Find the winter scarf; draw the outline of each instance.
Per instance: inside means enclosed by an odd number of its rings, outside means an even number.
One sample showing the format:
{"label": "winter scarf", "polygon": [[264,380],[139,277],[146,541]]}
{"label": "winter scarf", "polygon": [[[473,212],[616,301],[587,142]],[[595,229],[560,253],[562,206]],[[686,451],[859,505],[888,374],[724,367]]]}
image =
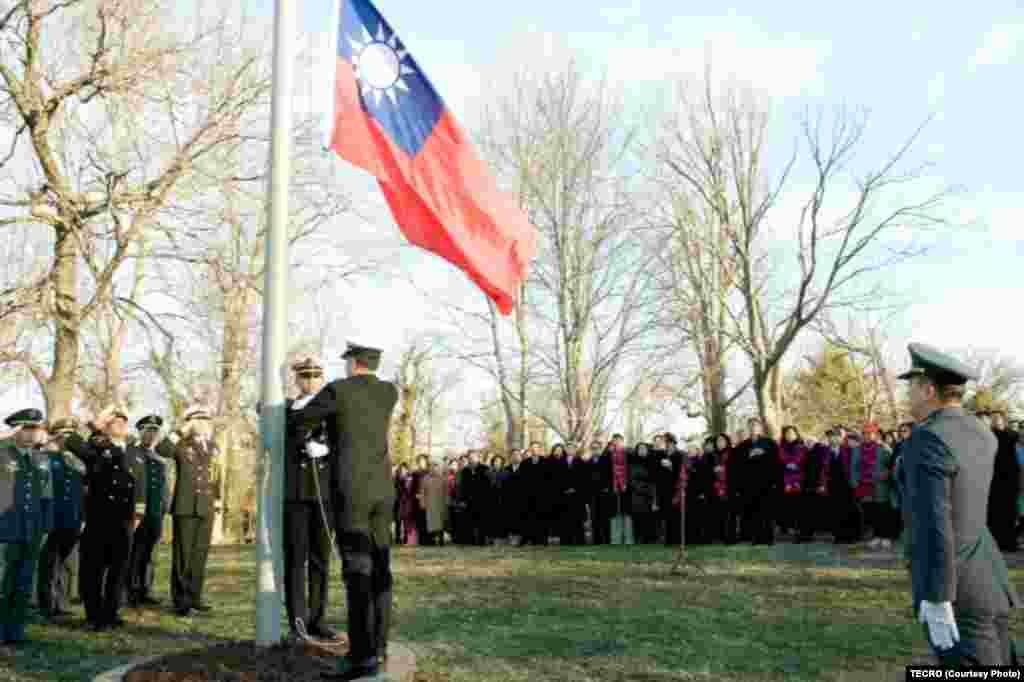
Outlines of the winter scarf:
{"label": "winter scarf", "polygon": [[801,494],[804,470],[807,454],[806,446],[798,441],[793,443],[781,442],[779,451],[784,470],[784,495],[790,495]]}
{"label": "winter scarf", "polygon": [[681,508],[685,499],[685,490],[687,485],[689,473],[688,468],[688,463],[685,458],[681,463],[678,477],[675,483],[674,492],[672,500],[672,506],[676,508]]}
{"label": "winter scarf", "polygon": [[713,470],[713,486],[716,497],[721,499],[726,497],[728,493],[728,463],[731,453],[731,449],[727,449],[715,454],[716,460]]}
{"label": "winter scarf", "polygon": [[621,494],[625,492],[628,477],[625,450],[621,448],[612,451],[611,457],[613,474],[613,488],[616,493]]}

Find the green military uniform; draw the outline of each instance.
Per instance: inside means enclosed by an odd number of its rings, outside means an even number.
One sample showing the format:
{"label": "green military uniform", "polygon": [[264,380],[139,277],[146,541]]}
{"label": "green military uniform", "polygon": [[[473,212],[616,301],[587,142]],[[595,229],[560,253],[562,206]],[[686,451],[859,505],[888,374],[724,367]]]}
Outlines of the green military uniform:
{"label": "green military uniform", "polygon": [[[995,436],[981,422],[957,406],[935,410],[917,426],[901,452],[906,485],[905,510],[911,524],[909,538],[913,608],[925,620],[928,613],[950,604],[960,639],[950,648],[940,649],[928,634],[929,642],[944,666],[982,665],[1011,665],[1011,652],[1008,630],[1009,609],[1021,603],[1009,580],[1008,568],[987,526],[986,509],[996,450]],[[910,344],[913,369],[899,378],[927,377],[938,386],[963,384],[974,377],[973,372],[952,358],[926,345]]]}
{"label": "green military uniform", "polygon": [[[329,530],[330,502],[328,493],[331,480],[331,458],[326,456],[327,428],[322,424],[309,435],[292,431],[286,435],[284,470],[285,495],[284,518],[284,573],[287,615],[292,636],[298,639],[311,635],[332,640],[337,634],[322,622],[327,606],[331,551]],[[292,366],[299,379],[323,377],[323,368],[310,357]],[[309,395],[296,401],[286,400],[286,409],[290,411],[301,409],[315,396]]]}
{"label": "green military uniform", "polygon": [[[398,392],[394,384],[380,380],[372,374],[354,374],[348,378],[332,382],[323,388],[306,407],[289,413],[289,427],[306,435],[326,419],[333,463],[330,488],[332,504],[342,557],[347,596],[350,669],[340,675],[341,680],[376,673],[379,661],[385,657],[391,607],[392,577],[390,566],[390,527],[394,494],[388,445],[390,418],[398,399]],[[371,371],[375,371],[381,355],[380,349],[350,341],[344,357],[364,363]]]}
{"label": "green military uniform", "polygon": [[[52,497],[48,456],[36,449],[20,449],[12,443],[0,449],[0,549],[3,553],[3,569],[0,584],[0,638],[6,644],[17,644],[25,639],[24,632],[33,585],[36,564],[48,522],[43,496]],[[6,421],[9,426],[19,428],[37,428],[43,425],[43,415],[39,410],[29,409],[12,414]]]}
{"label": "green military uniform", "polygon": [[[209,611],[210,607],[201,600],[215,513],[220,499],[219,470],[217,464],[219,450],[213,441],[204,443],[191,435],[178,441],[173,455],[176,465],[176,478],[171,509],[174,530],[171,593],[178,615],[187,615],[192,610]],[[186,412],[185,421],[210,419],[210,414],[200,408]]]}
{"label": "green military uniform", "polygon": [[[173,458],[175,446],[168,440],[164,438],[151,449],[144,447],[141,443],[129,449],[129,455],[132,459],[133,473],[141,484],[136,489],[136,514],[142,515],[142,519],[134,534],[127,586],[129,603],[135,605],[155,605],[161,603],[151,596],[153,571],[150,571],[154,549],[162,534],[164,517],[170,510],[170,497],[165,459]],[[138,421],[136,427],[140,432],[151,431],[159,432],[163,422],[159,416],[151,415]]]}

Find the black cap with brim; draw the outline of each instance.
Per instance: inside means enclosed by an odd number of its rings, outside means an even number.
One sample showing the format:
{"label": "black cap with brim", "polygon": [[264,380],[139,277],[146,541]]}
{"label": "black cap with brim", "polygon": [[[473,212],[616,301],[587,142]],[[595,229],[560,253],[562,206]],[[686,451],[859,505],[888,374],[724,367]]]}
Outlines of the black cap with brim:
{"label": "black cap with brim", "polygon": [[977,376],[975,372],[955,358],[932,347],[925,344],[912,343],[907,346],[911,357],[911,369],[897,377],[903,381],[920,376],[925,376],[940,385],[961,385],[971,380],[976,380]]}
{"label": "black cap with brim", "polygon": [[45,421],[43,414],[40,410],[33,408],[28,408],[16,412],[8,417],[5,422],[8,426],[13,428],[28,427],[39,427],[43,426]]}
{"label": "black cap with brim", "polygon": [[149,415],[139,420],[136,424],[136,428],[141,431],[148,430],[160,430],[163,424],[162,418],[156,415]]}
{"label": "black cap with brim", "polygon": [[344,359],[351,357],[359,357],[367,359],[375,359],[379,360],[382,354],[382,349],[362,344],[358,342],[348,341],[346,351],[340,356]]}

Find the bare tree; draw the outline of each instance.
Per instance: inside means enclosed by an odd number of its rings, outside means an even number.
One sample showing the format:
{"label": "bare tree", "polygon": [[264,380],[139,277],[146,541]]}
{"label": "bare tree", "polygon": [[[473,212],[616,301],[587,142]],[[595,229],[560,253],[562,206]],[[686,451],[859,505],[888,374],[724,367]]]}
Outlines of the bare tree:
{"label": "bare tree", "polygon": [[[48,271],[46,305],[53,327],[52,360],[48,370],[26,353],[12,359],[27,366],[44,391],[48,414],[55,418],[69,414],[79,362],[83,321],[119,302],[113,294],[117,271],[131,257],[133,245],[163,214],[208,182],[210,164],[221,149],[242,143],[235,124],[245,112],[262,100],[270,84],[257,55],[240,48],[241,56],[213,71],[196,68],[219,46],[241,43],[224,20],[187,38],[175,31],[174,3],[148,0],[22,0],[12,4],[0,18],[0,115],[15,132],[0,167],[0,205],[8,210],[0,225],[46,225],[54,232],[53,251]],[[127,152],[121,136],[132,138]],[[90,279],[82,280],[82,264]]]}
{"label": "bare tree", "polygon": [[[814,177],[796,225],[785,226],[794,230],[793,261],[777,264],[768,260],[769,215],[791,191],[791,175],[799,150],[776,172],[774,182],[765,165],[769,123],[765,107],[748,90],[726,85],[719,94],[712,88],[710,66],[696,100],[685,87],[680,87],[677,108],[682,112],[673,135],[664,138],[656,161],[672,174],[693,203],[722,226],[729,241],[729,259],[737,264],[735,274],[739,303],[729,308],[734,339],[750,361],[759,413],[771,432],[778,426],[781,416],[783,358],[801,332],[824,311],[877,301],[883,290],[878,285],[868,292],[855,289],[872,275],[922,253],[916,246],[902,246],[886,240],[902,228],[919,229],[943,224],[938,212],[950,190],[943,190],[915,202],[910,184],[922,177],[922,167],[901,171],[920,128],[887,159],[855,181],[853,207],[831,220],[827,217],[833,202],[826,200],[837,193],[864,136],[866,116],[840,109],[829,122],[822,113],[802,117],[802,138]],[[892,199],[894,207],[876,215],[875,210],[882,199]]]}

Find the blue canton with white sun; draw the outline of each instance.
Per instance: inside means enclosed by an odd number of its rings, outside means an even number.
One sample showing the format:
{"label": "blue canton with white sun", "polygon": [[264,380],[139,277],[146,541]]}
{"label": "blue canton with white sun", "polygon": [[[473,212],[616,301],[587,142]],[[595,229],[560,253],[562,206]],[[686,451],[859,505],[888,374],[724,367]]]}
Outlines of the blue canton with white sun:
{"label": "blue canton with white sun", "polygon": [[412,158],[417,154],[431,134],[444,109],[444,103],[422,71],[388,24],[369,0],[342,0],[339,21],[337,54],[352,64],[360,92],[363,109],[378,122],[393,142]]}

